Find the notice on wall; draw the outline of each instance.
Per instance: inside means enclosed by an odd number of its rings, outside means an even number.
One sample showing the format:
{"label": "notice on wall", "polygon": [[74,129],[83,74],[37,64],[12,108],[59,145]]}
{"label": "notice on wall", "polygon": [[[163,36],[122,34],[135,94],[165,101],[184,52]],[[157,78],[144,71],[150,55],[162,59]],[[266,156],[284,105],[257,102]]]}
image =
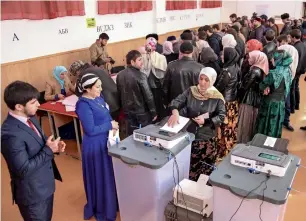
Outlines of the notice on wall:
{"label": "notice on wall", "polygon": [[258,16],[264,15],[263,14],[268,16],[269,14],[269,5],[256,5],[256,12]]}
{"label": "notice on wall", "polygon": [[86,18],[87,29],[88,28],[95,28],[96,26],[96,22],[95,18]]}

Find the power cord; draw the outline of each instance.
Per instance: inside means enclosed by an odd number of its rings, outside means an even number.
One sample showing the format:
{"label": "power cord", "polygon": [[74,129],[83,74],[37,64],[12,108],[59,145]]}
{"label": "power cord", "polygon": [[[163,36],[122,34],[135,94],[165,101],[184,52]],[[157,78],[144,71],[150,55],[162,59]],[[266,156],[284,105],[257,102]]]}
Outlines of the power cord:
{"label": "power cord", "polygon": [[267,188],[267,182],[270,177],[271,171],[268,171],[267,178],[264,183],[265,184],[265,188],[263,190],[263,196],[262,201],[259,208],[260,210],[259,215],[259,219],[262,221],[263,221],[261,216],[262,210],[262,204],[263,206],[265,196],[264,193]]}
{"label": "power cord", "polygon": [[[182,194],[182,198],[185,205],[186,209],[187,220],[190,221],[189,217],[189,213],[186,201],[185,202],[183,190],[179,183],[179,167],[176,158],[175,154],[170,150],[164,147],[159,143],[159,149],[164,151],[169,154],[168,158],[169,162],[171,160],[171,156],[172,154],[173,162],[173,176],[175,188],[177,185],[180,189]],[[176,209],[175,214],[176,221],[178,219],[177,208],[177,207],[178,206],[174,205]],[[177,181],[176,183],[175,177],[175,173],[174,169],[176,166],[177,176]]]}
{"label": "power cord", "polygon": [[[272,172],[269,172],[266,177],[266,179],[262,181],[259,185],[250,191],[249,190],[248,194],[243,197],[241,201],[239,206],[235,212],[231,217],[229,221],[232,221],[233,217],[236,215],[240,208],[243,202],[250,194],[258,189],[262,184],[267,182],[270,177],[270,173]],[[261,221],[262,221],[261,216],[261,207],[260,209],[260,217]],[[265,187],[264,191],[266,189]],[[262,203],[263,205],[263,202]]]}

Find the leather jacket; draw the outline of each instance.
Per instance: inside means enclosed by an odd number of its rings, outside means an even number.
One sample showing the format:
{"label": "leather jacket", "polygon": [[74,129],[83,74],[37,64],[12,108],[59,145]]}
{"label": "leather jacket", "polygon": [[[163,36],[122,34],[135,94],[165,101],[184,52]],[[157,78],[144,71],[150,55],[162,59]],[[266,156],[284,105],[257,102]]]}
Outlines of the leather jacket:
{"label": "leather jacket", "polygon": [[268,60],[271,60],[274,54],[274,53],[277,49],[277,45],[273,42],[269,42],[264,46],[263,51],[267,56]]}
{"label": "leather jacket", "polygon": [[217,80],[217,82],[215,85],[215,86],[223,95],[226,102],[231,102],[236,100],[237,98],[237,88],[238,84],[239,66],[236,64],[234,64],[226,68],[223,68]]}
{"label": "leather jacket", "polygon": [[207,140],[211,138],[216,136],[217,132],[217,128],[223,123],[226,115],[225,105],[223,100],[219,99],[215,99],[211,98],[206,100],[199,100],[194,97],[192,93],[190,88],[171,101],[170,110],[176,109],[179,111],[180,115],[191,119],[208,112],[209,114],[209,118],[205,120],[204,125],[200,127],[197,123],[192,120],[190,124],[187,128],[188,132],[195,133],[196,139]]}
{"label": "leather jacket", "polygon": [[120,96],[120,102],[122,107],[125,114],[143,114],[149,112],[151,113],[152,118],[156,116],[156,110],[153,96],[150,88],[148,82],[147,76],[142,72],[138,69],[132,66],[128,66],[126,69],[118,73],[117,80],[117,86],[118,92]]}
{"label": "leather jacket", "polygon": [[175,98],[182,93],[191,86],[197,85],[198,84],[198,80],[199,74],[201,70],[204,66],[195,61],[191,58],[187,57],[183,57],[179,60],[177,60],[169,63],[166,72],[164,79],[163,85],[164,99],[164,104],[167,105]]}
{"label": "leather jacket", "polygon": [[242,87],[245,92],[243,97],[241,103],[245,104],[250,105],[256,108],[259,108],[261,100],[261,92],[259,88],[259,84],[263,81],[264,75],[263,71],[259,68],[254,66],[252,66],[249,71],[244,77],[242,80]]}

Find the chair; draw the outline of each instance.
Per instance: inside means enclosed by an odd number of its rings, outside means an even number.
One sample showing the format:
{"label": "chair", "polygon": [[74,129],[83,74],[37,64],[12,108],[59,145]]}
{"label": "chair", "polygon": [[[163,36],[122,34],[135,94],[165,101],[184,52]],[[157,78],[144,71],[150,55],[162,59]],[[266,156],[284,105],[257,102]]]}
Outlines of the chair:
{"label": "chair", "polygon": [[[40,127],[42,127],[42,119],[43,117],[47,117],[48,116],[46,111],[38,110],[36,113],[36,114],[39,118]],[[44,98],[45,95],[45,91],[42,91],[41,93],[40,91],[40,95],[38,99],[39,103],[42,104],[46,103],[46,100]]]}

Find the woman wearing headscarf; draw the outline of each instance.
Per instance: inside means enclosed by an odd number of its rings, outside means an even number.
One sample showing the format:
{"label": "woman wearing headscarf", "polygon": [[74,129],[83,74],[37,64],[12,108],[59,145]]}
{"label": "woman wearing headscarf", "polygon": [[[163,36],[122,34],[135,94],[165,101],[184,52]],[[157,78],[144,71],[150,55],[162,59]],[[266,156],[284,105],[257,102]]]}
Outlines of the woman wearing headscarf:
{"label": "woman wearing headscarf", "polygon": [[239,59],[239,54],[235,49],[230,47],[225,47],[221,56],[221,58],[223,63],[223,67],[215,85],[215,86],[223,95],[226,103],[225,104],[227,114],[223,124],[221,125],[220,130],[218,136],[218,144],[219,156],[223,157],[227,155],[227,154],[237,142],[238,113],[237,89],[239,76],[239,67],[237,63]]}
{"label": "woman wearing headscarf", "polygon": [[244,60],[241,66],[241,76],[242,78],[248,73],[250,69],[250,65],[248,60],[249,58],[249,53],[256,50],[258,51],[262,51],[263,50],[263,46],[261,42],[255,39],[254,39],[247,41],[246,46],[246,54],[244,58]]}
{"label": "woman wearing headscarf", "polygon": [[237,143],[246,143],[252,140],[252,139],[255,134],[255,125],[257,117],[258,111],[261,101],[262,94],[259,88],[259,84],[263,81],[264,77],[268,74],[269,70],[269,66],[267,56],[263,52],[257,51],[253,51],[249,53],[249,57],[248,61],[251,67],[249,71],[242,80],[242,88],[244,92],[242,98],[241,102],[239,106],[238,134]]}
{"label": "woman wearing headscarf", "polygon": [[217,77],[220,73],[221,69],[219,65],[218,58],[218,57],[215,53],[212,48],[208,47],[204,47],[200,55],[200,62],[198,62],[202,64],[206,67],[210,67],[214,69],[216,71],[217,75]]}
{"label": "woman wearing headscarf", "polygon": [[82,162],[83,178],[87,202],[84,208],[84,219],[89,220],[94,216],[97,221],[104,221],[106,220],[115,221],[118,208],[115,181],[111,157],[108,154],[107,142],[108,142],[109,131],[115,131],[119,129],[118,123],[111,118],[108,106],[101,95],[102,88],[102,84],[98,76],[88,73],[78,79],[76,88],[81,95],[76,105],[76,112],[82,124],[84,135],[83,133],[82,152]]}
{"label": "woman wearing headscarf", "polygon": [[224,99],[222,95],[213,85],[217,77],[215,70],[209,67],[204,67],[199,74],[199,82],[197,86],[192,86],[172,101],[170,107],[172,114],[168,121],[168,125],[172,126],[178,123],[179,116],[183,116],[191,119],[191,123],[187,129],[190,132],[195,134],[195,139],[192,144],[192,149],[190,165],[190,173],[189,175],[191,180],[197,181],[200,174],[210,175],[212,168],[210,165],[214,165],[218,157],[218,152],[216,146],[216,136],[218,127],[223,123],[226,112],[225,111]]}
{"label": "woman wearing headscarf", "polygon": [[168,41],[165,41],[163,45],[163,54],[166,58],[167,62],[167,64],[172,61],[177,60],[179,56],[179,54],[174,53],[173,49],[173,45],[172,42]]}
{"label": "woman wearing headscarf", "polygon": [[237,46],[237,42],[232,34],[226,34],[222,39],[222,44],[223,48],[229,47],[230,48],[235,48]]}
{"label": "woman wearing headscarf", "polygon": [[56,66],[53,71],[53,76],[48,79],[45,86],[45,95],[44,97],[46,101],[62,100],[63,99],[67,96],[69,96],[73,94],[75,90],[74,86],[72,85],[71,81],[67,75],[68,74],[67,69],[63,66]]}
{"label": "woman wearing headscarf", "polygon": [[149,86],[150,86],[154,99],[157,113],[158,119],[159,120],[166,116],[166,112],[163,104],[162,97],[163,96],[162,87],[165,74],[167,67],[167,61],[165,56],[156,52],[156,40],[152,38],[148,38],[146,46],[145,45],[146,53],[142,54],[143,62],[143,67],[141,71],[147,75],[148,77]]}
{"label": "woman wearing headscarf", "polygon": [[288,52],[277,50],[274,54],[272,60],[274,67],[273,69],[270,69],[269,73],[261,83],[260,82],[259,88],[264,94],[263,98],[262,98],[256,121],[256,133],[260,133],[271,137],[280,138],[282,134],[282,129],[285,113],[285,99],[289,94],[292,77],[290,69],[290,65],[292,62],[292,58]]}

